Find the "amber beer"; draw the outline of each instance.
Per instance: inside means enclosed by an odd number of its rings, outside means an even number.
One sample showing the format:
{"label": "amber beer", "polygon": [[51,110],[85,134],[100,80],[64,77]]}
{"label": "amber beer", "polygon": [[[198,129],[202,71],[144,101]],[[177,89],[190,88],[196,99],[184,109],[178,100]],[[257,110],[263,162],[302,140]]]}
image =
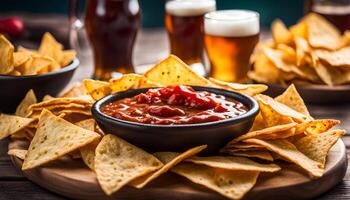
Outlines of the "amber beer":
{"label": "amber beer", "polygon": [[204,16],[205,13],[212,11],[216,9],[216,0],[173,0],[166,3],[166,8],[165,23],[169,38],[170,43],[171,53],[179,57],[186,63],[190,65],[197,73],[201,75],[205,75],[206,73],[203,63],[204,63],[204,46],[203,42],[204,30],[203,26]]}
{"label": "amber beer", "polygon": [[107,80],[113,77],[118,77],[125,73],[129,73],[133,72],[132,57],[132,51],[137,32],[140,25],[140,14],[138,0],[88,0],[87,5],[85,19],[85,23],[88,37],[93,50],[95,68],[94,79]]}
{"label": "amber beer", "polygon": [[206,14],[204,23],[205,31],[205,38],[204,38],[206,50],[211,64],[211,69],[210,76],[220,80],[232,82],[247,82],[247,73],[249,69],[249,59],[259,39],[259,33],[260,29],[259,22],[259,14],[253,11],[241,10],[224,10],[222,11],[216,11]]}

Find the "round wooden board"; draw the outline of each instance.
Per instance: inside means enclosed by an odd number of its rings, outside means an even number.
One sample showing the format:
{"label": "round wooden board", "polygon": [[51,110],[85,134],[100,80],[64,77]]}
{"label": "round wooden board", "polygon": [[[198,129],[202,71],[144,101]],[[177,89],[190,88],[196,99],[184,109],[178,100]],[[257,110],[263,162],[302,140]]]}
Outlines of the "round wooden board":
{"label": "round wooden board", "polygon": [[[333,87],[325,85],[296,85],[296,87],[298,91],[302,97],[305,102],[310,103],[322,104],[341,103],[347,103],[349,102],[350,94],[350,85],[346,85],[334,86]],[[263,93],[273,97],[277,96],[281,94],[286,90],[288,86],[281,85],[277,84],[266,84],[269,88],[268,90]]]}
{"label": "round wooden board", "polygon": [[[49,164],[32,170],[23,171],[24,176],[39,185],[58,194],[75,199],[115,199],[120,200],[124,199],[133,200],[155,200],[159,199],[180,200],[204,200],[225,199],[224,197],[201,186],[192,183],[181,177],[171,173],[166,173],[154,181],[144,188],[139,190],[129,187],[125,187],[111,196],[106,196],[102,191],[99,186],[94,173],[86,167],[81,160],[74,160],[68,156],[66,156]],[[314,180],[310,179],[307,175],[294,165],[283,163],[278,163],[284,168],[280,172],[272,174],[265,173],[261,174],[256,185],[244,198],[257,200],[264,199],[282,199],[286,200],[297,199],[309,199],[320,195],[333,187],[342,180],[345,175],[347,168],[347,158],[345,145],[342,140],[339,140],[330,151],[327,159],[326,170],[325,174],[321,178]],[[26,148],[29,142],[17,141],[9,143],[9,149],[18,148]],[[16,168],[21,169],[22,164],[22,160],[12,156],[10,157]]]}

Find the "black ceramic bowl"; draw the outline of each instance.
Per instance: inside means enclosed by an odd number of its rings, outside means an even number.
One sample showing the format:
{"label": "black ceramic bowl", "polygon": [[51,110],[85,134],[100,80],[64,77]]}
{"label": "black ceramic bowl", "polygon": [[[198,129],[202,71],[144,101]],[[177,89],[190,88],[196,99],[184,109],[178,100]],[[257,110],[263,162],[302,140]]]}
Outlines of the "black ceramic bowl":
{"label": "black ceramic bowl", "polygon": [[39,75],[19,76],[12,76],[0,75],[0,112],[13,113],[20,102],[24,97],[29,90],[33,89],[38,99],[42,99],[43,96],[47,94],[54,96],[58,95],[62,91],[72,78],[74,72],[79,64],[79,59],[74,59],[69,65],[57,71]]}
{"label": "black ceramic bowl", "polygon": [[208,147],[205,152],[207,154],[215,153],[232,139],[246,133],[250,129],[255,118],[259,111],[258,103],[251,97],[237,93],[221,89],[193,86],[193,89],[200,91],[206,91],[224,96],[228,98],[234,99],[242,103],[249,108],[248,112],[238,117],[214,122],[194,124],[176,125],[157,125],[145,124],[116,119],[104,114],[100,110],[101,106],[119,99],[128,98],[147,91],[149,89],[136,89],[110,95],[103,98],[95,103],[92,108],[92,113],[100,128],[106,133],[114,134],[141,148],[151,152],[160,151],[174,151],[181,152],[198,145],[208,144]]}

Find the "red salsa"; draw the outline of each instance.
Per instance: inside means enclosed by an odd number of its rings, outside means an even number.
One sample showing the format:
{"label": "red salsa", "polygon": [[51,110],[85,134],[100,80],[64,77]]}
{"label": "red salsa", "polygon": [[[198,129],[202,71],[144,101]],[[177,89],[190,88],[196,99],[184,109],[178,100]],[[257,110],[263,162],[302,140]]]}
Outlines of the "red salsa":
{"label": "red salsa", "polygon": [[211,93],[204,91],[196,91],[192,88],[187,86],[174,86],[170,87],[155,89],[149,89],[146,93],[142,93],[130,98],[126,98],[109,103],[101,107],[101,111],[105,114],[118,119],[147,124],[159,124],[163,125],[176,124],[193,124],[217,121],[236,117],[247,112],[248,109],[242,103],[232,99],[225,98],[224,96]]}

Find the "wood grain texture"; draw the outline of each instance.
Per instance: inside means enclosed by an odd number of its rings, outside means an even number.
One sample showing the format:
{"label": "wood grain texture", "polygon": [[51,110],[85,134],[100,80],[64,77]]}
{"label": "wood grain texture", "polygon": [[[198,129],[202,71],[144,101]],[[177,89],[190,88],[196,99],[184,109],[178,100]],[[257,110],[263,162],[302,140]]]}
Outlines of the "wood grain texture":
{"label": "wood grain texture", "polygon": [[[21,173],[15,169],[7,155],[7,141],[0,141],[0,200],[15,199],[31,199],[35,200],[40,199],[57,200],[66,199],[40,187],[24,178]],[[138,65],[154,63],[166,57],[168,50],[168,44],[166,34],[164,30],[160,29],[161,30],[144,30],[138,36],[135,50],[134,63]],[[342,123],[339,127],[343,128],[347,130],[347,135],[343,139],[348,150],[348,159],[350,154],[350,103],[349,99],[349,104],[341,105],[309,105],[311,114],[316,118],[333,118],[341,120]],[[315,199],[322,200],[341,200],[350,199],[350,168],[349,166],[346,175],[342,182],[335,187],[330,191]],[[84,65],[80,67],[72,82],[79,81],[86,77],[91,73],[92,65],[91,63],[83,63]]]}

